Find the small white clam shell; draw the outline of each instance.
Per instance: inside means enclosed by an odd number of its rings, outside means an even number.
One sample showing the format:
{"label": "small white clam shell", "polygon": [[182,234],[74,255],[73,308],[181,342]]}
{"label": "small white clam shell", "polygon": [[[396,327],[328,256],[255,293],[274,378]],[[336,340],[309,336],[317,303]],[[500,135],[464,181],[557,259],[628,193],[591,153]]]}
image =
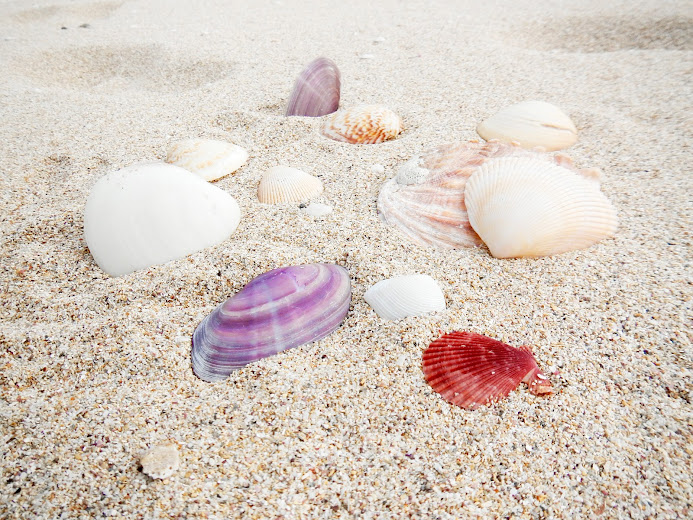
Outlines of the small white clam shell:
{"label": "small white clam shell", "polygon": [[323,185],[319,179],[301,170],[285,166],[277,166],[272,168],[264,175],[259,184],[257,193],[259,201],[263,203],[272,204],[286,202],[303,202],[323,192]]}
{"label": "small white clam shell", "polygon": [[417,274],[399,276],[393,278],[380,281],[366,291],[364,298],[380,317],[390,320],[396,320],[411,316],[415,316],[446,309],[444,296],[440,288],[434,279],[427,275]]}
{"label": "small white clam shell", "polygon": [[89,194],[84,213],[84,236],[90,251],[99,267],[112,276],[118,276],[183,257],[226,240],[238,226],[240,219],[240,208],[232,196],[185,169],[165,163],[149,163],[132,166],[107,174],[96,183]]}
{"label": "small white clam shell", "polygon": [[525,157],[505,157],[486,161],[467,181],[465,192],[465,201],[471,225],[485,243],[495,258],[526,257],[539,257],[586,248],[603,239],[613,236],[617,227],[617,215],[614,207],[599,189],[599,185],[575,172],[548,162]]}
{"label": "small white clam shell", "polygon": [[477,133],[485,140],[497,139],[506,142],[517,142],[524,148],[530,149],[536,147],[540,147],[547,151],[554,151],[564,149],[573,145],[577,139],[577,129],[569,117],[556,106],[542,101],[526,101],[505,108],[481,123],[477,127]]}
{"label": "small white clam shell", "polygon": [[169,477],[174,474],[176,470],[180,467],[180,456],[176,445],[172,443],[153,447],[142,455],[140,459],[140,463],[142,467],[142,472],[153,478],[164,479]]}
{"label": "small white clam shell", "polygon": [[175,143],[168,149],[166,162],[179,166],[197,174],[208,181],[213,181],[234,172],[244,165],[249,157],[246,150],[236,145],[222,141],[206,139],[187,139]]}

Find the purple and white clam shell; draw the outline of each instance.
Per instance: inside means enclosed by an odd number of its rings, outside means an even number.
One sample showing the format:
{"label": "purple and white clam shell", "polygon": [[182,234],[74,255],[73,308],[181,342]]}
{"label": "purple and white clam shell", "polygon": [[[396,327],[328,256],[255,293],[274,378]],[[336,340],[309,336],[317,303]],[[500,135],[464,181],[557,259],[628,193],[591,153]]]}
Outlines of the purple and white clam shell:
{"label": "purple and white clam shell", "polygon": [[337,265],[319,263],[279,268],[263,274],[254,279],[239,292],[221,304],[198,325],[192,340],[192,365],[195,374],[203,380],[211,382],[225,379],[232,371],[239,369],[249,363],[291,348],[321,339],[337,329],[349,310],[351,298],[350,279],[347,270]]}
{"label": "purple and white clam shell", "polygon": [[335,63],[327,58],[318,58],[307,65],[299,75],[295,82],[287,107],[285,116],[299,116],[318,117],[338,111],[340,97],[340,73]]}

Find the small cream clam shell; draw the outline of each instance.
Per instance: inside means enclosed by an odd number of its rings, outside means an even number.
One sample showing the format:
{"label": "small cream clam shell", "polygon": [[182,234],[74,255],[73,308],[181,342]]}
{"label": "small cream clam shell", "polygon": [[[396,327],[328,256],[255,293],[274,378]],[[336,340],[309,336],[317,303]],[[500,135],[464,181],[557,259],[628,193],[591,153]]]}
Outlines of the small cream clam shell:
{"label": "small cream clam shell", "polygon": [[322,134],[329,138],[343,142],[358,144],[373,144],[396,138],[403,128],[401,118],[394,112],[386,107],[378,105],[365,105],[337,112],[327,118],[322,126]]}
{"label": "small cream clam shell", "polygon": [[295,168],[284,166],[277,166],[272,168],[264,175],[259,184],[257,193],[259,201],[263,203],[272,204],[286,202],[301,202],[306,201],[323,192],[323,185],[319,179],[301,170]]}
{"label": "small cream clam shell", "polygon": [[556,106],[546,102],[538,101],[525,101],[506,108],[480,123],[477,127],[477,133],[485,140],[497,139],[506,142],[516,142],[524,148],[542,147],[546,151],[554,151],[564,149],[573,145],[577,139],[577,130],[574,124],[568,116]]}
{"label": "small cream clam shell", "polygon": [[236,145],[222,141],[206,139],[187,139],[175,143],[168,149],[166,162],[183,168],[197,174],[208,181],[213,181],[234,172],[244,165],[249,157],[246,150]]}
{"label": "small cream clam shell", "polygon": [[153,478],[164,479],[169,477],[174,474],[176,470],[180,467],[180,458],[177,446],[173,443],[166,444],[153,447],[142,455],[140,459],[140,463],[142,467],[142,472]]}
{"label": "small cream clam shell", "polygon": [[396,320],[411,316],[416,316],[436,311],[445,310],[446,306],[444,296],[440,288],[434,279],[428,275],[417,274],[413,275],[405,275],[383,280],[377,283],[366,291],[364,298],[380,317],[390,320]]}
{"label": "small cream clam shell", "polygon": [[603,239],[613,236],[617,227],[617,215],[614,207],[599,189],[599,185],[576,172],[554,164],[529,157],[505,157],[489,160],[479,167],[467,182],[464,198],[471,225],[496,258],[525,257],[541,257],[589,247]]}

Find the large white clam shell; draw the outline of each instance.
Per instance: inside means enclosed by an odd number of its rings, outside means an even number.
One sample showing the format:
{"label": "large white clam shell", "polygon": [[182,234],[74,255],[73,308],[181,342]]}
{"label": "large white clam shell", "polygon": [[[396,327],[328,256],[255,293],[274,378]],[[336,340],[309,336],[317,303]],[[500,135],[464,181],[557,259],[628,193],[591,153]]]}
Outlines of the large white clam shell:
{"label": "large white clam shell", "polygon": [[257,193],[259,201],[263,203],[272,204],[286,202],[303,202],[323,192],[323,185],[319,179],[301,170],[285,166],[277,166],[272,168],[264,175],[259,184]]}
{"label": "large white clam shell", "polygon": [[112,276],[120,276],[136,270],[171,261],[224,241],[233,233],[240,221],[240,208],[232,196],[185,169],[165,163],[148,163],[128,167],[106,175],[93,186],[87,201],[84,214],[84,235],[89,249],[99,267]]}
{"label": "large white clam shell", "polygon": [[364,298],[380,317],[390,320],[396,320],[411,316],[416,316],[446,309],[444,296],[440,288],[434,279],[427,275],[417,274],[399,276],[393,278],[380,281],[366,291]]}
{"label": "large white clam shell", "polygon": [[168,149],[166,162],[179,166],[197,174],[208,181],[213,181],[236,171],[245,164],[248,158],[248,154],[246,150],[236,145],[222,141],[206,139],[187,139],[175,143]]}
{"label": "large white clam shell", "polygon": [[540,257],[588,247],[601,240],[613,236],[617,227],[616,210],[600,190],[598,184],[573,171],[551,163],[526,157],[504,157],[490,160],[481,165],[466,183],[465,201],[471,225],[485,243],[495,258],[524,257]]}
{"label": "large white clam shell", "polygon": [[536,147],[541,147],[547,151],[554,151],[564,149],[573,145],[577,139],[577,130],[574,124],[568,116],[556,106],[546,102],[538,101],[526,101],[505,108],[499,112],[477,125],[477,132],[485,140],[497,139],[506,142],[517,142],[524,148],[530,149]]}

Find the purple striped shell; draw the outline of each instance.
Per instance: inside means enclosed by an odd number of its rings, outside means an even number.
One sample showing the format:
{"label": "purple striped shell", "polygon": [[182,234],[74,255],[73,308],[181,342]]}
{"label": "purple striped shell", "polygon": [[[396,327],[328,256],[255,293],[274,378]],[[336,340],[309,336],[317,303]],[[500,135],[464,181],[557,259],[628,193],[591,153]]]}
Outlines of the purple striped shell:
{"label": "purple striped shell", "polygon": [[319,340],[337,329],[349,310],[351,298],[351,288],[348,272],[341,266],[319,263],[274,269],[255,278],[239,292],[221,304],[198,325],[192,340],[192,362],[194,373],[203,380],[211,382],[225,379],[232,371],[239,369],[247,364],[290,348]]}
{"label": "purple striped shell", "polygon": [[287,107],[286,116],[301,116],[318,117],[335,112],[339,108],[340,94],[340,73],[335,63],[327,58],[318,58],[305,67],[296,80]]}

